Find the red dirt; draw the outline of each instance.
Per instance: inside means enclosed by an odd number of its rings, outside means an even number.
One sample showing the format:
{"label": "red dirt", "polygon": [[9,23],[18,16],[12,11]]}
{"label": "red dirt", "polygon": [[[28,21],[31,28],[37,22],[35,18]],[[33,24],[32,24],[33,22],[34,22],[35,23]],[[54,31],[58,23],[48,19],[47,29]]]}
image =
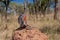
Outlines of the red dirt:
{"label": "red dirt", "polygon": [[40,32],[39,30],[35,29],[28,30],[24,29],[22,30],[17,30],[14,32],[13,39],[16,40],[48,40],[48,38],[45,34]]}

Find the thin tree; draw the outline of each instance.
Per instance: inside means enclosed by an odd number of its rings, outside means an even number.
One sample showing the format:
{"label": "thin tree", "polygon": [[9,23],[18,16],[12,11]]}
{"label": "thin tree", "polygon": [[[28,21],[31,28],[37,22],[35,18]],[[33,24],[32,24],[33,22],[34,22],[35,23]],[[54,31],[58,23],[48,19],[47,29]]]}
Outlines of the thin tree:
{"label": "thin tree", "polygon": [[55,7],[54,12],[55,12],[54,15],[54,19],[57,19],[57,6],[58,0],[55,0],[55,4],[54,9]]}
{"label": "thin tree", "polygon": [[6,27],[7,29],[7,9],[10,1],[8,0],[3,0],[5,1],[1,1],[5,4],[6,9],[5,16]]}
{"label": "thin tree", "polygon": [[47,11],[48,15],[50,12],[50,4],[51,0],[48,0],[47,5],[48,3]]}
{"label": "thin tree", "polygon": [[33,0],[34,7],[34,11],[36,15],[36,19],[38,19],[38,14],[37,16],[38,10],[38,1],[37,0]]}
{"label": "thin tree", "polygon": [[27,0],[24,0],[24,12],[26,15],[26,9],[27,11],[26,7],[27,8],[26,4],[27,6]]}
{"label": "thin tree", "polygon": [[9,4],[12,0],[1,0],[5,5],[6,10],[5,15],[5,17],[6,27],[7,29],[7,11]]}

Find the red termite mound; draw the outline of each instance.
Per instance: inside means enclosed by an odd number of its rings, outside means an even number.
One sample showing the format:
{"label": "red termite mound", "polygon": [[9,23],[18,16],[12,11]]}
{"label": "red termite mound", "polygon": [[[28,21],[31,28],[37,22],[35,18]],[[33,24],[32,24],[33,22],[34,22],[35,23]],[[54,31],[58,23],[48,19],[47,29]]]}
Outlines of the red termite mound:
{"label": "red termite mound", "polygon": [[13,36],[13,40],[48,40],[48,38],[45,34],[34,28],[28,30],[26,29],[18,30],[14,31]]}

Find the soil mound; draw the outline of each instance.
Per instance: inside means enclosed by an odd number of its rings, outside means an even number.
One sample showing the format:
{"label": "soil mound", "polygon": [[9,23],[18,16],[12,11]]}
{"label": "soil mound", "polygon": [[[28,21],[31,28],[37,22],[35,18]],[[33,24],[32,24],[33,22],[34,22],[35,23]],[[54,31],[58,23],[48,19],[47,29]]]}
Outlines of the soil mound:
{"label": "soil mound", "polygon": [[28,29],[30,30],[26,29],[18,30],[14,31],[13,36],[13,40],[48,40],[48,37],[43,33],[42,33],[38,30],[34,28],[32,29]]}

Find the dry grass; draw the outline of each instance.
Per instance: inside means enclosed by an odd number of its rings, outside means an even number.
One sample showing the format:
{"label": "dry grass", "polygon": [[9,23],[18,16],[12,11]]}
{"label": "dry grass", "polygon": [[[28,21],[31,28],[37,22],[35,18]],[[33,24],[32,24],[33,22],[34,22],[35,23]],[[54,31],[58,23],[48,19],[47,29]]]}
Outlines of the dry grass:
{"label": "dry grass", "polygon": [[[48,36],[49,37],[49,40],[60,40],[59,36],[60,37],[60,34],[59,33],[60,33],[60,22],[56,20],[53,20],[53,14],[48,14],[48,15],[46,15],[43,19],[42,17],[38,17],[38,19],[37,20],[34,20],[35,17],[33,16],[30,19],[29,16],[27,16],[27,21],[30,26],[38,28],[39,30],[42,31],[43,33],[46,33]],[[12,37],[11,38],[13,30],[14,30],[19,27],[19,25],[17,21],[18,15],[17,16],[13,16],[13,15],[8,16],[8,23],[7,22],[8,30],[3,29],[5,28],[5,22],[4,21],[3,22],[1,22],[2,20],[0,19],[0,40],[5,40],[6,39],[6,40],[11,40]],[[0,18],[2,18],[0,17]],[[28,14],[27,14],[28,15]]]}

